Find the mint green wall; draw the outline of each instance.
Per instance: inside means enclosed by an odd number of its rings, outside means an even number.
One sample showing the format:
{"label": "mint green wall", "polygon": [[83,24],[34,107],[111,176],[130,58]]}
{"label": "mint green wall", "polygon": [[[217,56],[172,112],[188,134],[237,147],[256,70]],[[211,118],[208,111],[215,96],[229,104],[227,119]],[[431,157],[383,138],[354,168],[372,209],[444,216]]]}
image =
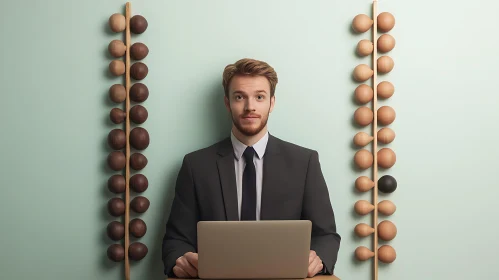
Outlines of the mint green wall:
{"label": "mint green wall", "polygon": [[[338,229],[343,238],[336,272],[343,279],[370,279],[371,262],[354,262],[353,251],[360,245],[371,246],[371,239],[356,239],[352,230],[358,222],[371,222],[370,217],[358,217],[352,210],[357,199],[371,199],[371,193],[357,194],[353,187],[354,179],[371,171],[357,172],[351,167],[355,150],[350,141],[359,130],[351,123],[357,105],[351,100],[356,84],[351,79],[351,71],[358,64],[370,60],[353,55],[357,42],[370,34],[355,35],[350,32],[350,22],[357,13],[370,13],[371,1],[132,1],[133,14],[143,14],[149,22],[149,30],[133,39],[147,44],[151,53],[145,60],[151,73],[143,82],[150,88],[150,98],[144,103],[150,114],[144,126],[151,135],[151,143],[145,153],[150,163],[143,172],[151,183],[145,195],[151,200],[151,207],[142,217],[148,225],[148,234],[141,240],[149,246],[149,256],[132,267],[132,279],[162,279],[160,246],[176,176],[183,155],[228,135],[229,123],[223,107],[221,75],[224,66],[244,56],[267,60],[279,73],[276,108],[270,119],[270,132],[279,137],[318,150],[336,214]],[[9,1],[2,4],[0,34],[2,39],[0,55],[1,111],[0,278],[8,280],[35,279],[123,279],[121,266],[106,260],[106,249],[110,242],[105,233],[106,225],[113,219],[107,214],[106,203],[111,196],[105,184],[112,173],[106,170],[107,134],[114,126],[107,118],[113,104],[107,98],[108,87],[121,80],[107,74],[108,63],[107,46],[112,39],[121,37],[106,30],[108,17],[124,8],[125,1]],[[398,42],[391,54],[395,62],[394,72],[380,78],[393,82],[396,88],[395,96],[381,104],[393,106],[398,115],[392,127],[398,136],[390,146],[397,154],[397,164],[388,172],[398,180],[398,190],[379,199],[391,199],[399,209],[390,219],[398,226],[398,236],[390,243],[397,251],[397,259],[393,264],[380,266],[380,280],[445,279],[494,279],[498,272],[496,254],[499,250],[496,201],[499,194],[497,176],[499,149],[496,143],[499,100],[496,84],[499,61],[497,51],[498,1],[385,1],[379,1],[379,10],[395,14],[397,25],[391,33]]]}

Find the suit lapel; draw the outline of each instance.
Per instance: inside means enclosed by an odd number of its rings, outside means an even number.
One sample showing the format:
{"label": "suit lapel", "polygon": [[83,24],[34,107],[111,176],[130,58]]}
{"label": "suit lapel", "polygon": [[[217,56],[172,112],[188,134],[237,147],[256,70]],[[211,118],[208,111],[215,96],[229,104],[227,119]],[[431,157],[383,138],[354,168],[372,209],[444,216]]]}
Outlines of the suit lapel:
{"label": "suit lapel", "polygon": [[239,220],[237,200],[237,187],[236,182],[234,161],[233,150],[230,138],[228,138],[222,142],[220,147],[218,153],[221,157],[217,160],[217,164],[222,190],[223,198],[227,220],[231,221]]}
{"label": "suit lapel", "polygon": [[279,167],[284,165],[283,159],[280,154],[279,144],[277,139],[271,135],[269,135],[269,139],[267,145],[266,151],[264,156],[263,169],[263,178],[262,185],[261,204],[260,219],[263,220],[273,219],[270,215],[274,212],[273,209],[279,206],[274,203],[278,201],[279,191],[278,189],[280,185],[279,182],[279,177],[283,175],[279,173],[280,168]]}

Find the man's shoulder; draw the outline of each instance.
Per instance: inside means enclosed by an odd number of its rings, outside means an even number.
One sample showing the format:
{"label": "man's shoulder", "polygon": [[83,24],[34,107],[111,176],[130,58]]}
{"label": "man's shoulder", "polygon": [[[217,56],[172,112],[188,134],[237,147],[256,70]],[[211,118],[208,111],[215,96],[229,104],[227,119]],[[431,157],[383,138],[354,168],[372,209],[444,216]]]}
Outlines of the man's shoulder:
{"label": "man's shoulder", "polygon": [[186,154],[185,157],[187,159],[193,159],[193,160],[201,158],[205,159],[211,157],[209,156],[214,156],[218,153],[224,150],[224,148],[230,147],[231,142],[229,137],[225,137],[217,142],[208,146],[192,151]]}
{"label": "man's shoulder", "polygon": [[285,140],[282,139],[275,136],[271,136],[276,143],[276,145],[279,149],[281,154],[289,155],[293,155],[309,157],[313,154],[318,152],[314,149]]}

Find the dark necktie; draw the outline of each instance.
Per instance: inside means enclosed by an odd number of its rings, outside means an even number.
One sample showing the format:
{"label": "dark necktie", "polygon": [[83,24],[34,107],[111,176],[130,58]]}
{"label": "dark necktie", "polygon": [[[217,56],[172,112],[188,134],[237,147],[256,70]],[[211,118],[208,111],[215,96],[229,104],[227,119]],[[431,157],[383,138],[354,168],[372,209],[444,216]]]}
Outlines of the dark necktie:
{"label": "dark necktie", "polygon": [[256,220],[256,172],[255,167],[253,162],[253,158],[255,153],[254,147],[247,147],[243,155],[246,161],[246,164],[243,175],[242,194],[241,220]]}

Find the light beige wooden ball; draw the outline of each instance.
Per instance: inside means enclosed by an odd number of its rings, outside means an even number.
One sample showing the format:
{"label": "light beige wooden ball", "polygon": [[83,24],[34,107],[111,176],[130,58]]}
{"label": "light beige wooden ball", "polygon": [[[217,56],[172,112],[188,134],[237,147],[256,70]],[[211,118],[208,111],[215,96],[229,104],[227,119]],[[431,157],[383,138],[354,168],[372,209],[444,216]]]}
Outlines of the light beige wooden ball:
{"label": "light beige wooden ball", "polygon": [[114,57],[119,58],[117,57],[122,57],[126,52],[126,45],[120,40],[112,40],[109,45],[108,48],[109,53]]}
{"label": "light beige wooden ball", "polygon": [[388,144],[392,142],[395,138],[395,132],[390,128],[386,127],[381,129],[380,129],[377,134],[377,138],[379,142],[386,144]]}
{"label": "light beige wooden ball", "polygon": [[374,45],[373,44],[370,40],[364,39],[358,42],[356,50],[358,55],[362,56],[366,56],[372,53],[374,49]]}
{"label": "light beige wooden ball", "polygon": [[373,257],[374,256],[374,252],[373,252],[366,247],[364,246],[360,246],[356,248],[355,253],[356,258],[361,261],[365,261]]}
{"label": "light beige wooden ball", "polygon": [[380,73],[388,73],[393,70],[394,66],[394,62],[392,58],[389,56],[382,56],[378,58],[377,63],[377,68]]}
{"label": "light beige wooden ball", "polygon": [[394,203],[389,200],[384,200],[378,203],[378,211],[382,214],[386,216],[389,216],[396,212],[396,207]]}
{"label": "light beige wooden ball", "polygon": [[374,73],[374,71],[366,64],[359,64],[354,68],[353,75],[354,79],[359,82],[363,82],[371,78]]}
{"label": "light beige wooden ball", "polygon": [[356,111],[354,113],[354,118],[355,122],[361,126],[366,126],[373,122],[374,115],[373,111],[369,108],[364,106],[357,108]]}
{"label": "light beige wooden ball", "polygon": [[124,74],[125,72],[125,64],[123,61],[119,60],[113,60],[109,65],[109,69],[112,74],[116,76],[119,76]]}
{"label": "light beige wooden ball", "polygon": [[359,146],[360,147],[364,147],[374,139],[374,137],[370,135],[365,132],[358,132],[354,137],[353,141],[355,145]]}
{"label": "light beige wooden ball", "polygon": [[396,257],[396,253],[393,247],[389,245],[382,245],[378,250],[378,259],[384,263],[391,263],[395,261]]}
{"label": "light beige wooden ball", "polygon": [[395,19],[393,15],[391,13],[387,12],[381,12],[377,17],[377,23],[378,29],[382,32],[388,32],[393,29],[393,28],[395,25]]}
{"label": "light beige wooden ball", "polygon": [[361,192],[366,192],[373,188],[375,184],[373,180],[366,176],[361,176],[356,179],[355,184],[356,189]]}
{"label": "light beige wooden ball", "polygon": [[369,30],[373,24],[374,22],[375,21],[368,16],[369,15],[363,14],[359,14],[355,16],[352,22],[352,28],[355,32],[359,33],[363,33]]}
{"label": "light beige wooden ball", "polygon": [[384,220],[378,224],[378,234],[379,238],[385,241],[389,241],[394,239],[396,237],[397,233],[397,229],[393,222],[386,220]]}
{"label": "light beige wooden ball", "polygon": [[383,148],[378,151],[378,165],[383,168],[387,169],[392,167],[396,162],[396,155],[392,149],[388,148]]}
{"label": "light beige wooden ball", "polygon": [[388,106],[382,106],[377,110],[378,118],[378,122],[382,124],[383,125],[387,125],[391,124],[395,120],[396,116],[395,110],[392,107]]}
{"label": "light beige wooden ball", "polygon": [[354,232],[360,237],[366,237],[373,233],[374,233],[375,229],[365,223],[360,223],[359,225],[358,223],[354,229]]}
{"label": "light beige wooden ball", "polygon": [[354,208],[355,212],[360,215],[365,215],[372,211],[374,208],[374,207],[371,203],[366,200],[360,200],[355,203]]}
{"label": "light beige wooden ball", "polygon": [[378,38],[377,43],[378,50],[383,53],[386,53],[390,51],[395,47],[395,42],[396,44],[394,37],[389,34],[383,34]]}
{"label": "light beige wooden ball", "polygon": [[394,93],[395,89],[394,90],[394,86],[391,82],[387,81],[381,81],[377,86],[377,93],[378,97],[380,97],[386,99],[391,97]]}
{"label": "light beige wooden ball", "polygon": [[125,30],[126,28],[126,18],[122,14],[116,13],[115,12],[109,19],[109,25],[112,31],[115,32],[121,32]]}
{"label": "light beige wooden ball", "polygon": [[366,84],[360,84],[360,85],[356,87],[354,94],[355,98],[356,101],[361,104],[365,104],[369,102],[373,99],[374,95],[374,92],[372,88]]}
{"label": "light beige wooden ball", "polygon": [[355,153],[354,160],[355,164],[361,169],[366,169],[372,166],[374,161],[372,153],[365,149],[361,149]]}

